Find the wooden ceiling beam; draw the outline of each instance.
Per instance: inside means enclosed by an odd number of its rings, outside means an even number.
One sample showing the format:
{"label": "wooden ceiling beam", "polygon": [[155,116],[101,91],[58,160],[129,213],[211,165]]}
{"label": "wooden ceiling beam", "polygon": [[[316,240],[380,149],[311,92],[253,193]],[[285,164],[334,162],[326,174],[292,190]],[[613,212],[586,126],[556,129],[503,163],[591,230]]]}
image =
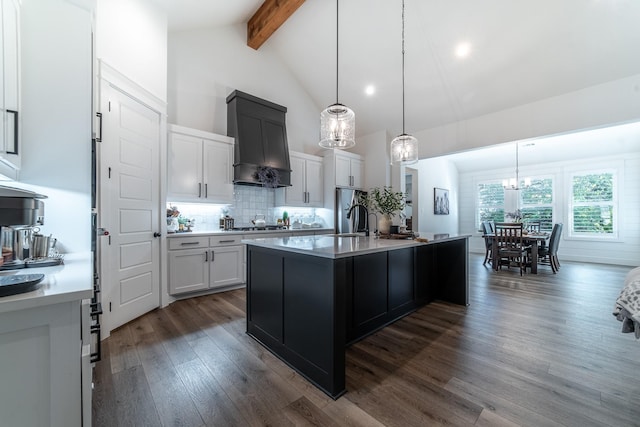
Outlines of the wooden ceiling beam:
{"label": "wooden ceiling beam", "polygon": [[247,45],[256,50],[303,4],[305,0],[266,0],[249,20],[247,24]]}

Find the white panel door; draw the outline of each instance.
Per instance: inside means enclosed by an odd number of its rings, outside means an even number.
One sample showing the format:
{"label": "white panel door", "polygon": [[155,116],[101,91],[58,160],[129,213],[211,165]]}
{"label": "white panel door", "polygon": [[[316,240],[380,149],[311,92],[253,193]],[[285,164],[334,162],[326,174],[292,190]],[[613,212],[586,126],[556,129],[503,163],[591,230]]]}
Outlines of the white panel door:
{"label": "white panel door", "polygon": [[206,289],[209,287],[209,255],[207,247],[196,249],[169,251],[168,257],[169,267],[169,291],[171,295]]}
{"label": "white panel door", "polygon": [[307,160],[306,163],[306,187],[308,195],[308,205],[312,207],[322,207],[324,198],[323,193],[323,165],[321,161]]}
{"label": "white panel door", "polygon": [[335,159],[335,186],[350,187],[351,185],[351,170],[350,159],[347,157],[342,157],[336,154]]}
{"label": "white panel door", "polygon": [[306,191],[305,180],[306,171],[305,168],[305,159],[297,157],[294,155],[290,155],[290,159],[291,173],[290,177],[291,181],[291,186],[285,188],[286,194],[286,204],[293,206],[302,206],[306,203],[306,199],[304,193]]}
{"label": "white panel door", "polygon": [[350,164],[350,168],[352,177],[352,186],[356,188],[363,188],[363,166],[362,168],[363,162],[358,159],[351,159]]}
{"label": "white panel door", "polygon": [[210,287],[213,288],[236,284],[243,283],[243,270],[244,250],[244,246],[229,246],[227,247],[216,247],[211,251],[210,276]]}
{"label": "white panel door", "polygon": [[169,133],[168,162],[168,183],[167,192],[169,196],[177,200],[198,200],[203,197],[202,178],[202,139],[187,135]]}
{"label": "white panel door", "polygon": [[159,219],[159,180],[160,114],[115,88],[103,82],[101,89],[101,108],[103,116],[103,135],[100,147],[100,166],[101,224],[110,231],[109,239],[101,239],[103,304],[108,312],[109,327],[113,329],[159,306],[160,300],[159,240],[154,233],[160,232]]}
{"label": "white panel door", "polygon": [[208,201],[222,203],[233,203],[233,186],[231,173],[233,169],[232,167],[233,157],[233,146],[229,144],[208,140],[204,140],[203,144],[204,160],[204,169],[203,174],[205,187],[203,197]]}

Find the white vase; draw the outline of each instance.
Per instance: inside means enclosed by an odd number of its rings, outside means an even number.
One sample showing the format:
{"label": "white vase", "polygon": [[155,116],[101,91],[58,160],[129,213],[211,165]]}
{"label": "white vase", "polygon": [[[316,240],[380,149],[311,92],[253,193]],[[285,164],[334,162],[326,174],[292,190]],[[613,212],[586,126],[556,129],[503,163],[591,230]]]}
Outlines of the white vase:
{"label": "white vase", "polygon": [[390,227],[392,223],[392,218],[389,214],[384,214],[379,218],[378,223],[378,230],[380,234],[387,234],[387,236],[390,232]]}

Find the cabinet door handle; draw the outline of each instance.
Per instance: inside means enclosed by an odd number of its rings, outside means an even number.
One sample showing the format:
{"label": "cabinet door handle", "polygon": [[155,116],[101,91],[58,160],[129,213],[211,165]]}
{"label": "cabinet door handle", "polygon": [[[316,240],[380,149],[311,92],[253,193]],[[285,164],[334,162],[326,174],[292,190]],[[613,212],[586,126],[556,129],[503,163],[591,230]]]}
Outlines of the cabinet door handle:
{"label": "cabinet door handle", "polygon": [[236,241],[234,240],[223,240],[219,241],[219,243],[232,243]]}
{"label": "cabinet door handle", "polygon": [[306,198],[305,202],[308,203],[309,203],[310,199],[310,193],[308,192],[306,192]]}
{"label": "cabinet door handle", "polygon": [[205,198],[208,198],[208,185],[209,184],[205,183]]}
{"label": "cabinet door handle", "polygon": [[19,150],[18,149],[18,130],[19,132],[18,123],[18,111],[8,109],[5,111],[9,114],[13,114],[13,121],[7,120],[8,124],[12,122],[13,128],[13,146],[10,150],[8,146],[5,153],[9,154],[13,154],[17,155]]}
{"label": "cabinet door handle", "polygon": [[98,130],[99,128],[99,136],[96,137],[96,142],[101,142],[102,140],[102,113],[98,112],[96,112],[96,116],[98,117],[99,121]]}
{"label": "cabinet door handle", "polygon": [[208,262],[208,251],[205,251],[205,262]]}
{"label": "cabinet door handle", "polygon": [[212,249],[211,254],[211,262],[215,261],[214,260],[214,256],[215,258],[214,253],[214,252]]}
{"label": "cabinet door handle", "polygon": [[201,198],[202,196],[202,183],[198,183],[198,197]]}
{"label": "cabinet door handle", "polygon": [[180,243],[182,246],[193,245],[197,245],[201,243],[198,241],[194,241],[192,242],[182,242]]}

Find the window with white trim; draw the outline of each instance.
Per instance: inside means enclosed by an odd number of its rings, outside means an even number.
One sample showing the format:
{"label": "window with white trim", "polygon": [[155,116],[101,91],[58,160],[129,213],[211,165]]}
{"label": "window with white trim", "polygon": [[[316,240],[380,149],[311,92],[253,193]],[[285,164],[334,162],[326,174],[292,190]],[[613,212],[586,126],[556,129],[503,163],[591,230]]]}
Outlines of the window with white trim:
{"label": "window with white trim", "polygon": [[569,234],[573,237],[585,237],[606,239],[617,238],[618,234],[618,228],[617,213],[618,209],[617,190],[617,171],[612,169],[599,170],[570,173]]}
{"label": "window with white trim", "polygon": [[[520,199],[518,203],[520,207],[520,214],[523,222],[534,221],[540,221],[542,230],[551,232],[553,224],[553,177],[531,177],[531,185],[520,190]],[[477,192],[476,225],[480,230],[482,221],[505,222],[505,191],[501,182],[495,181],[482,181],[477,183]],[[523,187],[523,181],[519,184]]]}
{"label": "window with white trim", "polygon": [[539,221],[541,231],[551,231],[553,226],[553,179],[550,177],[531,178],[531,185],[521,190],[521,211],[523,222]]}
{"label": "window with white trim", "polygon": [[501,182],[495,181],[487,181],[477,183],[477,191],[476,228],[480,230],[482,221],[504,222],[504,189]]}

